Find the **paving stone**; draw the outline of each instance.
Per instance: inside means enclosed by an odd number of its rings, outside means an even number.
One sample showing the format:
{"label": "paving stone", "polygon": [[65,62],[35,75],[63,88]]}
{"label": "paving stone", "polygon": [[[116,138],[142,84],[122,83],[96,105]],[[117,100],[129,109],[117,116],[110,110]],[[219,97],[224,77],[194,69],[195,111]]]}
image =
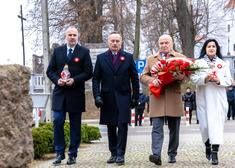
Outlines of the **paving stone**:
{"label": "paving stone", "polygon": [[[145,135],[130,135],[129,133],[126,152],[125,159],[125,165],[117,166],[116,163],[112,164],[107,164],[107,159],[111,156],[108,147],[106,130],[102,130],[102,139],[99,141],[94,141],[89,144],[84,144],[79,148],[78,152],[77,163],[74,165],[66,166],[67,159],[67,155],[65,160],[58,166],[56,168],[112,168],[116,167],[121,168],[143,168],[160,167],[149,161],[149,156],[152,152],[151,151],[151,127],[147,121],[142,128],[136,128],[145,130],[148,126],[150,131]],[[225,167],[235,167],[235,131],[229,132],[224,133],[224,144],[220,145],[219,154],[218,152],[219,161],[219,165],[215,166],[211,164],[211,161],[208,161],[205,156],[205,148],[202,142],[200,133],[197,129],[196,133],[188,133],[180,134],[180,142],[176,158],[177,162],[173,164],[168,162],[167,150],[168,146],[168,135],[167,126],[163,129],[165,129],[165,135],[162,152],[162,167],[187,168],[192,168]],[[52,164],[53,159],[40,164],[33,167],[36,168],[55,168]],[[230,122],[226,122],[226,125],[235,129],[235,120]],[[184,122],[181,122],[182,128],[184,128]]]}

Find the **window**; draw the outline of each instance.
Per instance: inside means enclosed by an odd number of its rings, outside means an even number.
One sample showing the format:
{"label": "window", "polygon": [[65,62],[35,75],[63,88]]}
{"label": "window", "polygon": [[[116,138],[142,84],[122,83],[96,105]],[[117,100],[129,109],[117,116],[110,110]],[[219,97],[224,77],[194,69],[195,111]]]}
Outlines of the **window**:
{"label": "window", "polygon": [[230,32],[230,25],[228,25],[228,32]]}
{"label": "window", "polygon": [[235,44],[233,44],[233,49],[235,52]]}

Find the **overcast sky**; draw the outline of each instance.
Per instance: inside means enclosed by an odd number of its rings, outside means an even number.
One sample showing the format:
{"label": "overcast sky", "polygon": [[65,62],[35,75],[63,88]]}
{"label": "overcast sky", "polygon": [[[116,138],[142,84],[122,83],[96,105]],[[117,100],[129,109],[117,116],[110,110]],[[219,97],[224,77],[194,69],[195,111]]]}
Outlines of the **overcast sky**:
{"label": "overcast sky", "polygon": [[[20,7],[21,3],[23,6],[23,16],[25,16],[26,12],[26,4],[27,0],[9,0],[5,1],[1,1],[0,6],[0,20],[1,24],[0,29],[0,35],[1,39],[0,42],[1,50],[0,63],[1,65],[6,64],[19,64],[23,65],[23,53],[22,42],[21,21],[19,17],[18,19],[18,15],[20,15]],[[30,40],[25,38],[25,54],[26,66],[32,67],[31,66],[31,61],[33,52],[31,51],[31,47],[27,41],[29,41]]]}

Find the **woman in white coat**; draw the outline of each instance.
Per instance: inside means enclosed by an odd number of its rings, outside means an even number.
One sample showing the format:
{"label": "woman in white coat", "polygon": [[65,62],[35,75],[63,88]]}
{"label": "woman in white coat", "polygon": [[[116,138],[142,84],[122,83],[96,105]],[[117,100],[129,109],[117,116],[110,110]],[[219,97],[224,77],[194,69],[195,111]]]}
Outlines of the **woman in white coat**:
{"label": "woman in white coat", "polygon": [[196,98],[198,116],[199,120],[202,139],[205,144],[206,148],[206,157],[209,161],[212,157],[212,164],[217,165],[219,161],[217,153],[219,149],[219,145],[223,143],[223,135],[224,123],[226,119],[226,115],[228,110],[228,106],[226,92],[225,88],[232,84],[232,78],[230,73],[229,64],[223,60],[221,55],[220,48],[216,40],[212,39],[208,39],[204,44],[201,51],[199,59],[197,59],[195,63],[199,65],[204,67],[208,67],[208,69],[199,71],[191,75],[190,82],[196,86],[197,95]]}

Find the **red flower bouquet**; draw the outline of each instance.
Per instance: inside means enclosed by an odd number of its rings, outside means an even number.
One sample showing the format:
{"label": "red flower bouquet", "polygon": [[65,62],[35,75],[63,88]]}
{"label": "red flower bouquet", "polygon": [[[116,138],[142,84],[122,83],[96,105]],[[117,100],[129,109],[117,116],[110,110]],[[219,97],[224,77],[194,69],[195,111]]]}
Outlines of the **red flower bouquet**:
{"label": "red flower bouquet", "polygon": [[154,65],[152,66],[151,73],[154,77],[159,79],[162,83],[159,87],[155,87],[151,82],[149,85],[150,90],[156,98],[158,98],[160,94],[162,87],[164,84],[168,84],[176,80],[171,77],[173,76],[178,72],[185,73],[186,76],[190,75],[192,73],[196,70],[201,69],[198,65],[196,65],[194,60],[187,58],[182,58],[176,57],[178,58],[171,58],[167,60],[163,60],[159,61]]}

